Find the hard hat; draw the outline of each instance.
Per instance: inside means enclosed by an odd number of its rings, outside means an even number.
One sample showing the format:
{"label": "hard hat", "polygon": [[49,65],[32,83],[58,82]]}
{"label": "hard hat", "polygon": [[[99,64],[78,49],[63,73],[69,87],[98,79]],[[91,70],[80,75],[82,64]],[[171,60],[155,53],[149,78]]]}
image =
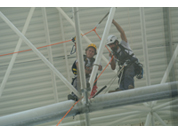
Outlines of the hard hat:
{"label": "hard hat", "polygon": [[114,35],[109,35],[107,39],[107,45],[114,43],[117,39],[118,41],[118,38]]}
{"label": "hard hat", "polygon": [[93,44],[89,44],[85,50],[87,51],[89,47],[93,47],[95,50],[95,55],[97,53],[97,49],[96,45],[92,43]]}

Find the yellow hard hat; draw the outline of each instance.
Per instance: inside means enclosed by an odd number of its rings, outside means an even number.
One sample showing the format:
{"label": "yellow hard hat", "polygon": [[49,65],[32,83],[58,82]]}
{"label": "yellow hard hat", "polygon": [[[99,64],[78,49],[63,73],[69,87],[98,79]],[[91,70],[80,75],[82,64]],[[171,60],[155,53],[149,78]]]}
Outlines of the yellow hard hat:
{"label": "yellow hard hat", "polygon": [[86,51],[89,49],[87,48],[93,47],[95,50],[95,56],[97,53],[97,49],[96,45],[92,43],[93,44],[89,44],[85,50]]}
{"label": "yellow hard hat", "polygon": [[96,45],[92,43],[93,44],[89,44],[87,48],[91,47],[95,48],[96,52],[97,50],[97,49]]}

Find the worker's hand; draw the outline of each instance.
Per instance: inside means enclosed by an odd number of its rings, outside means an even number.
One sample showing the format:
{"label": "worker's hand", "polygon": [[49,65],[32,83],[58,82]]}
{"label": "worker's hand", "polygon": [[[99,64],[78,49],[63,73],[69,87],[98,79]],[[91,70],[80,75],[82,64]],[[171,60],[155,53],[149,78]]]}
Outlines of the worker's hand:
{"label": "worker's hand", "polygon": [[114,55],[111,53],[109,53],[109,57],[112,57]]}
{"label": "worker's hand", "polygon": [[86,74],[91,74],[92,69],[90,68],[92,67],[87,67],[86,65],[85,70]]}
{"label": "worker's hand", "polygon": [[98,67],[99,72],[100,71],[102,70],[102,66],[100,64]]}

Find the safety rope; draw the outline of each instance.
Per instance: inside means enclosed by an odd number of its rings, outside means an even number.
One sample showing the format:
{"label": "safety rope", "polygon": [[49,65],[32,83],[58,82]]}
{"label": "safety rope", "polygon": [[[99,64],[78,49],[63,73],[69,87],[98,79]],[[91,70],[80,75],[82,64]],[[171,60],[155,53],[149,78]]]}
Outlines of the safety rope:
{"label": "safety rope", "polygon": [[67,115],[72,109],[83,97],[81,97],[78,101],[74,103],[74,104],[67,112],[63,117],[58,123],[56,126],[58,126]]}
{"label": "safety rope", "polygon": [[[69,42],[72,40],[67,40],[65,41],[59,42],[52,44],[44,46],[38,47],[36,48],[39,49],[51,46],[64,43]],[[28,50],[24,50],[10,53],[0,55],[0,56],[4,56],[13,54],[25,52],[33,50],[31,49],[26,49]]]}
{"label": "safety rope", "polygon": [[[101,75],[105,70],[108,66],[112,60],[114,56],[112,56],[111,60],[109,62],[102,71],[94,82],[94,83],[98,80]],[[90,99],[95,95],[92,95],[92,90],[89,98]]]}

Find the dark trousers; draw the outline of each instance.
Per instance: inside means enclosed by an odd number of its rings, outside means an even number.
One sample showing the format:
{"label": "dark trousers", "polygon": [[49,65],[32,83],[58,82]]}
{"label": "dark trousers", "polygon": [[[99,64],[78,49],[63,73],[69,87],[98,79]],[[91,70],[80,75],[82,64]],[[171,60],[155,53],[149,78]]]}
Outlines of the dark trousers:
{"label": "dark trousers", "polygon": [[[134,64],[132,64],[130,65],[125,67],[124,70],[121,80],[119,88],[123,90],[124,90],[128,89],[129,85],[132,85],[134,88],[134,81],[135,71]],[[119,80],[118,81],[119,83]]]}

